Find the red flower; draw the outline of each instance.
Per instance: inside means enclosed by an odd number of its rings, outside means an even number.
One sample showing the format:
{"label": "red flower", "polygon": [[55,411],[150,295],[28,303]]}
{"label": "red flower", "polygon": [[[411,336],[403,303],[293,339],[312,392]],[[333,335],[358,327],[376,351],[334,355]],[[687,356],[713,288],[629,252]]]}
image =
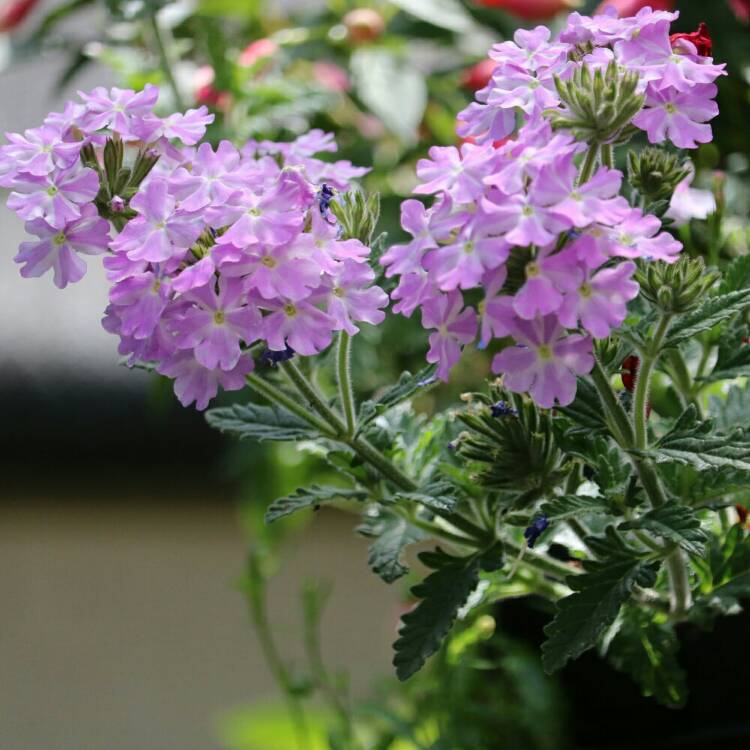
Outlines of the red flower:
{"label": "red flower", "polygon": [[737,513],[738,517],[738,524],[744,526],[747,524],[748,517],[749,513],[748,509],[744,505],[737,503],[734,507]]}
{"label": "red flower", "polygon": [[485,87],[488,83],[497,64],[496,62],[490,59],[486,59],[469,68],[464,71],[462,77],[462,85],[472,91],[477,91]]}
{"label": "red flower", "polygon": [[623,360],[622,365],[622,371],[621,375],[624,387],[631,393],[634,391],[635,386],[635,382],[640,364],[640,359],[634,355],[630,355]]}
{"label": "red flower", "polygon": [[542,20],[549,19],[563,11],[571,11],[576,4],[575,0],[475,0],[476,4],[481,6],[502,9],[525,20]]}
{"label": "red flower", "polygon": [[737,18],[739,20],[745,23],[750,23],[750,0],[729,0],[729,5],[732,11]]}
{"label": "red flower", "polygon": [[655,11],[670,11],[674,10],[676,4],[676,0],[603,0],[592,15],[600,14],[606,6],[612,6],[617,10],[618,16],[622,18],[636,15],[643,7],[649,6]]}
{"label": "red flower", "polygon": [[698,54],[706,57],[711,56],[712,46],[712,40],[707,25],[702,22],[700,22],[697,31],[689,33],[678,33],[670,35],[670,42],[673,47],[677,41],[684,39],[692,43],[696,48]]}
{"label": "red flower", "polygon": [[21,24],[30,12],[37,4],[38,0],[6,0],[0,7],[0,32],[7,32],[11,31]]}
{"label": "red flower", "polygon": [[251,43],[243,50],[238,59],[238,65],[242,67],[252,67],[260,60],[275,55],[278,51],[278,45],[270,39],[266,38],[262,38]]}

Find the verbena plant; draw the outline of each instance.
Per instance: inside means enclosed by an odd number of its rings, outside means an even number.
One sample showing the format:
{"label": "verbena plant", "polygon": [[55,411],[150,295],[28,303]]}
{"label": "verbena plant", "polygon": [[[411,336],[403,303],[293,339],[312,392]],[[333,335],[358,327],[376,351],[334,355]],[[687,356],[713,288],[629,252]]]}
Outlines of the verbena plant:
{"label": "verbena plant", "polygon": [[[712,61],[708,31],[669,35],[674,13],[642,11],[634,18],[572,16],[556,38],[543,26],[493,48],[494,76],[459,118],[463,147],[437,147],[418,166],[418,195],[436,196],[430,208],[415,199],[403,202],[401,222],[413,241],[389,247],[384,235],[377,236],[378,200],[348,188],[367,170],[316,156],[336,149],[332,137],[314,130],[291,143],[199,144],[211,117],[203,108],[159,118],[154,112],[159,90],[95,90],[1,148],[2,184],[13,190],[8,201],[37,239],[23,243],[16,258],[24,277],[51,271],[60,288],[81,278],[86,268],[80,255],[102,255],[112,286],[104,326],[118,337],[127,361],[171,377],[181,403],[203,409],[219,390],[250,390],[253,400],[206,412],[209,425],[242,438],[298,442],[339,471],[338,485],[305,487],[270,504],[267,522],[329,503],[346,502],[361,510],[372,570],[389,584],[406,574],[408,545],[431,545],[418,556],[429,573],[411,592],[420,602],[403,617],[393,661],[399,678],[409,679],[439,647],[457,618],[504,598],[536,593],[555,604],[541,658],[550,673],[595,646],[668,706],[686,700],[674,626],[687,620],[705,626],[718,614],[734,613],[750,590],[750,541],[733,508],[749,486],[750,458],[745,377],[750,371],[746,310],[750,307],[750,264],[746,255],[719,269],[715,232],[708,265],[682,252],[672,223],[712,212],[711,197],[690,188],[691,170],[679,150],[710,141],[719,66]],[[360,323],[382,323],[389,298],[396,313],[420,315],[429,336],[428,366],[356,404],[352,389],[351,348]],[[461,406],[433,415],[418,414],[410,402],[450,372],[472,341],[491,349],[495,380],[466,395]],[[651,413],[650,396],[657,373],[676,407]],[[331,368],[337,391],[323,392],[316,377],[320,368]],[[625,149],[643,131],[652,145]]]}

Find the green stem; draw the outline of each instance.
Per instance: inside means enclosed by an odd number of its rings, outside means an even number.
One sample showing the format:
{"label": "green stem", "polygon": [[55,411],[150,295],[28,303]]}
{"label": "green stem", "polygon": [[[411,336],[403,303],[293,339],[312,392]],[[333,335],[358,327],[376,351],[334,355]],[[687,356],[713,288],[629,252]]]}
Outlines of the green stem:
{"label": "green stem", "polygon": [[683,355],[678,348],[667,351],[667,358],[669,362],[672,377],[676,389],[684,402],[685,407],[689,404],[693,404],[697,411],[699,418],[703,418],[703,410],[696,389],[695,384],[686,363]]}
{"label": "green stem", "polygon": [[289,360],[280,364],[281,368],[295,387],[308,401],[312,407],[328,424],[338,436],[345,434],[346,428],[340,416],[329,406],[324,397],[307,378],[294,361]]}
{"label": "green stem", "polygon": [[160,27],[156,14],[153,13],[147,16],[147,21],[151,30],[154,40],[161,70],[172,92],[176,109],[180,111],[185,111],[185,105],[172,70],[172,65],[168,55],[162,31]]}
{"label": "green stem", "polygon": [[661,353],[661,348],[673,315],[664,312],[661,317],[648,350],[642,354],[637,376],[633,401],[633,421],[635,441],[634,447],[644,451],[647,447],[647,418],[648,400],[652,371]]}
{"label": "green stem", "polygon": [[[564,581],[568,576],[578,574],[577,570],[544,554],[534,552],[526,548],[524,554],[523,563]],[[510,540],[504,539],[503,544],[506,552],[516,555],[520,555],[524,547]]]}
{"label": "green stem", "polygon": [[616,395],[611,385],[609,377],[599,362],[595,358],[595,364],[590,376],[598,393],[613,436],[621,447],[626,448],[632,446],[634,438],[632,427],[625,410]]}
{"label": "green stem", "polygon": [[692,600],[688,571],[688,565],[685,554],[679,547],[667,557],[666,564],[670,587],[670,608],[674,616],[682,616],[691,608]]}
{"label": "green stem", "polygon": [[292,678],[276,646],[266,607],[265,582],[260,573],[255,573],[255,584],[249,592],[248,599],[250,614],[256,632],[266,661],[273,676],[283,693],[293,725],[297,741],[297,745],[300,750],[308,750],[310,746],[309,730],[307,724],[303,707],[295,692]]}
{"label": "green stem", "polygon": [[401,489],[407,492],[414,492],[419,486],[405,474],[383,454],[362,437],[360,437],[345,439],[342,438],[342,442],[351,447],[361,458],[369,463],[375,468],[387,479]]}
{"label": "green stem", "polygon": [[614,161],[613,148],[612,144],[606,143],[601,145],[601,161],[603,165],[611,169],[615,168],[614,167]]}
{"label": "green stem", "polygon": [[348,437],[354,435],[356,428],[355,403],[351,379],[351,338],[346,331],[340,331],[337,354],[337,376],[340,399],[344,413],[346,424],[346,433]]}
{"label": "green stem", "polygon": [[595,168],[599,152],[599,143],[592,143],[589,147],[580,170],[578,180],[579,185],[583,184],[588,181],[591,177]]}
{"label": "green stem", "polygon": [[254,373],[251,373],[245,377],[249,385],[257,392],[269,401],[276,403],[284,407],[319,431],[325,437],[331,438],[336,435],[328,424],[312,413],[296,400],[291,397],[282,390]]}

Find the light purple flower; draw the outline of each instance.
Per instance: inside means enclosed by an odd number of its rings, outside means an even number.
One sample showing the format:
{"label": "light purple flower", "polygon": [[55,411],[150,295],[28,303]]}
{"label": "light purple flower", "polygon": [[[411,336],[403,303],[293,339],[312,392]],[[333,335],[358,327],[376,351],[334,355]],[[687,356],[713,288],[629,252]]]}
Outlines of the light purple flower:
{"label": "light purple flower", "polygon": [[496,190],[489,199],[482,200],[481,205],[483,211],[492,222],[496,232],[505,234],[505,240],[513,246],[545,246],[553,242],[559,233],[573,226],[570,218],[541,205],[535,203],[531,196],[524,194],[517,194],[506,196]]}
{"label": "light purple flower", "polygon": [[556,316],[552,314],[532,320],[517,319],[510,332],[517,344],[506,348],[493,358],[492,370],[503,375],[503,384],[510,390],[516,392],[528,392],[537,404],[545,408],[551,408],[557,404],[564,406],[572,402],[576,391],[576,376],[587,374],[594,365],[591,338],[579,334],[567,335],[565,329],[560,325]]}
{"label": "light purple flower", "polygon": [[99,191],[99,180],[96,172],[90,169],[74,166],[68,169],[56,171],[48,175],[36,176],[20,174],[12,182],[13,191],[6,204],[23,219],[29,221],[41,217],[56,228],[61,229],[81,215],[81,206],[91,202]]}
{"label": "light purple flower", "polygon": [[576,251],[570,248],[566,248],[556,254],[542,253],[535,259],[525,265],[526,280],[515,296],[513,305],[516,314],[528,320],[557,311],[563,301],[563,294],[572,291],[582,282],[583,274],[577,263]]}
{"label": "light purple flower", "polygon": [[174,390],[181,404],[187,406],[194,402],[198,410],[204,410],[208,405],[209,401],[217,395],[219,386],[228,391],[242,390],[246,383],[246,376],[255,368],[251,355],[242,356],[232,370],[226,371],[219,368],[207,369],[200,365],[190,351],[182,351],[157,366],[157,371],[161,374],[174,379]]}
{"label": "light purple flower", "polygon": [[397,303],[392,308],[394,313],[402,314],[406,317],[410,317],[413,312],[436,294],[436,289],[425,270],[420,268],[413,272],[402,275],[398,285],[391,293],[391,299]]}
{"label": "light purple flower", "polygon": [[143,142],[155,143],[160,141],[176,139],[189,146],[197,144],[205,134],[207,125],[212,123],[215,119],[214,115],[209,113],[207,107],[203,106],[196,109],[190,109],[183,113],[174,113],[165,118],[159,118],[149,114],[135,123],[134,131]]}
{"label": "light purple flower", "polygon": [[109,241],[109,225],[107,221],[100,219],[94,206],[88,205],[81,208],[81,217],[72,221],[62,229],[55,228],[39,217],[26,224],[26,231],[38,237],[37,241],[22,242],[14,261],[22,265],[21,274],[24,278],[43,276],[51,267],[55,285],[59,288],[63,288],[69,283],[77,282],[85,275],[86,265],[79,255],[99,255],[106,251]]}
{"label": "light purple flower", "polygon": [[667,232],[659,232],[661,221],[653,215],[644,215],[639,209],[633,208],[623,220],[609,231],[610,251],[612,255],[629,258],[646,258],[652,260],[662,260],[668,263],[675,262],[682,247],[681,243],[676,240]]}
{"label": "light purple flower", "polygon": [[134,131],[144,117],[151,112],[159,96],[159,87],[147,83],[143,91],[124,90],[114,86],[109,92],[103,87],[98,87],[89,93],[79,91],[78,93],[87,109],[80,122],[82,128],[87,131],[96,131],[108,128],[119,134],[123,139],[135,140],[140,137]]}
{"label": "light purple flower", "polygon": [[296,353],[306,356],[314,355],[324,349],[331,343],[333,327],[335,323],[331,317],[306,300],[296,301],[279,299],[271,301],[261,301],[260,305],[272,312],[263,318],[263,335],[270,349],[276,351],[284,351],[288,344]]}
{"label": "light purple flower", "polygon": [[703,220],[716,211],[716,202],[713,191],[691,187],[695,175],[693,169],[690,175],[680,182],[675,189],[666,216],[674,221],[676,226],[681,226],[693,219]]}
{"label": "light purple flower", "polygon": [[712,135],[711,126],[705,123],[718,115],[718,105],[712,99],[716,96],[717,88],[715,84],[698,84],[688,91],[682,92],[670,87],[655,90],[652,84],[648,85],[646,105],[632,120],[633,124],[647,132],[650,143],[661,143],[668,139],[679,148],[696,148],[698,144],[710,142]]}
{"label": "light purple flower", "polygon": [[500,267],[487,273],[482,281],[482,287],[484,291],[484,297],[478,306],[480,317],[480,341],[479,348],[486,348],[493,336],[499,338],[507,335],[508,329],[507,321],[516,317],[513,307],[513,297],[507,294],[501,294],[504,285],[507,277],[507,270],[505,266]]}
{"label": "light purple flower", "polygon": [[367,263],[358,263],[352,260],[346,260],[341,265],[340,270],[331,277],[327,301],[326,312],[334,322],[333,330],[345,330],[350,336],[360,331],[354,322],[365,322],[376,325],[385,320],[385,314],[382,309],[388,304],[388,297],[382,289],[371,285],[376,276]]}
{"label": "light purple flower", "polygon": [[23,135],[16,133],[5,133],[9,144],[0,147],[0,169],[15,174],[22,172],[37,176],[48,175],[56,169],[64,169],[72,166],[79,157],[82,142],[64,142],[60,129],[48,124],[37,128],[26,130]]}
{"label": "light purple flower", "polygon": [[181,316],[172,322],[172,329],[175,333],[177,346],[182,349],[191,348],[198,363],[210,371],[219,368],[226,371],[233,370],[241,357],[241,343],[251,344],[261,336],[261,315],[256,306],[247,304],[247,296],[244,291],[242,280],[221,277],[218,283],[218,292],[212,281],[183,295],[180,300],[190,304]]}
{"label": "light purple flower", "polygon": [[627,302],[638,295],[639,285],[631,279],[637,266],[631,262],[625,262],[611,268],[605,268],[586,278],[575,291],[567,293],[557,313],[560,323],[568,328],[576,328],[579,320],[584,328],[596,338],[606,338],[612,329],[620,325],[627,315]]}
{"label": "light purple flower", "polygon": [[137,339],[145,339],[153,334],[171,297],[171,284],[168,278],[152,269],[130,277],[115,284],[110,291],[110,300],[121,322],[120,333],[125,336],[131,336]]}
{"label": "light purple flower", "polygon": [[144,260],[157,263],[184,255],[185,251],[194,243],[202,231],[203,225],[199,216],[176,209],[176,199],[169,194],[167,184],[164,180],[155,178],[148,181],[146,187],[141,189],[131,201],[130,206],[140,214],[129,222],[112,243],[112,249],[116,252],[125,252],[131,260]]}
{"label": "light purple flower", "polygon": [[422,327],[436,329],[429,337],[430,348],[426,356],[427,362],[438,363],[437,377],[447,382],[450,369],[460,360],[462,346],[475,340],[478,324],[475,310],[470,307],[465,308],[462,296],[459,292],[453,291],[447,294],[439,294],[426,301],[422,306]]}

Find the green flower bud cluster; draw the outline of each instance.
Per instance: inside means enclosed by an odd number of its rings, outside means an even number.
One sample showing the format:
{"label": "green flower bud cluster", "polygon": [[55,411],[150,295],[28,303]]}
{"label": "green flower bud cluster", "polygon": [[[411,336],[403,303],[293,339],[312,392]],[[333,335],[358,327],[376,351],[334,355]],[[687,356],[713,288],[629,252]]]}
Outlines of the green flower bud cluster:
{"label": "green flower bud cluster", "polygon": [[689,175],[690,171],[686,162],[678,156],[663,149],[654,147],[648,147],[639,152],[629,151],[628,156],[628,172],[630,185],[643,197],[645,204],[644,208],[658,216],[662,216],[668,209],[671,197],[677,185]]}
{"label": "green flower bud cluster", "polygon": [[330,204],[330,211],[338,220],[342,228],[342,239],[358,239],[365,245],[370,246],[375,228],[378,222],[380,213],[380,200],[379,193],[372,193],[368,195],[360,191],[353,190],[344,194]]}
{"label": "green flower bud cluster", "polygon": [[639,266],[635,277],[640,285],[643,296],[664,313],[671,314],[680,314],[691,310],[703,301],[704,296],[721,275],[714,271],[707,272],[702,259],[684,256],[672,265],[661,262],[650,262]]}
{"label": "green flower bud cluster", "polygon": [[106,140],[103,152],[103,168],[91,144],[86,144],[81,150],[81,160],[83,165],[96,171],[99,177],[100,187],[94,202],[101,216],[111,221],[119,229],[137,214],[129,207],[129,200],[134,197],[143,181],[159,160],[159,155],[153,151],[144,148],[139,151],[131,167],[124,166],[124,146],[120,137],[116,135]]}
{"label": "green flower bud cluster", "polygon": [[472,464],[474,481],[487,489],[502,491],[509,509],[521,509],[548,493],[563,480],[566,473],[563,467],[564,457],[556,446],[552,428],[553,418],[549,412],[538,409],[533,402],[513,393],[506,393],[497,382],[490,386],[489,394],[475,393],[470,395],[468,408],[456,416],[468,429],[461,434],[455,444],[456,454]]}
{"label": "green flower bud cluster", "polygon": [[598,143],[618,144],[628,141],[635,131],[630,122],[643,106],[644,95],[637,93],[638,73],[624,70],[612,61],[605,70],[598,68],[592,73],[587,65],[582,66],[574,72],[570,79],[565,80],[555,77],[557,92],[565,106],[562,110],[553,109],[546,112],[555,128],[570,130],[577,139],[591,144]]}

